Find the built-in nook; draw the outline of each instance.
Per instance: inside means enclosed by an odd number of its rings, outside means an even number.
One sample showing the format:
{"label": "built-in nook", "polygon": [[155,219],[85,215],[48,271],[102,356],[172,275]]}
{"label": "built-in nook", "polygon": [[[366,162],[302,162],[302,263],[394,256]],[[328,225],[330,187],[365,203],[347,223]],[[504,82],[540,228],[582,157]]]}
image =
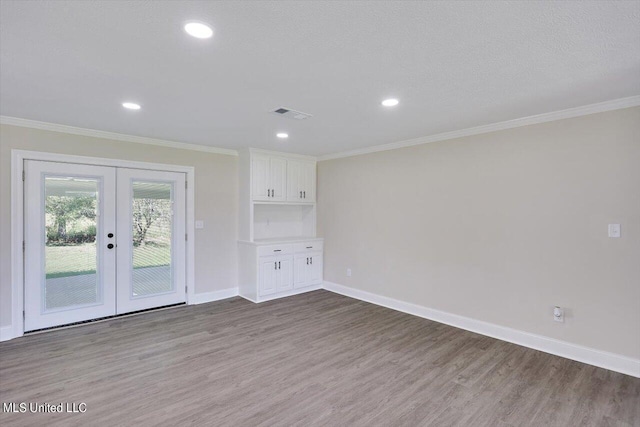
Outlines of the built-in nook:
{"label": "built-in nook", "polygon": [[239,294],[252,301],[259,302],[321,288],[323,276],[323,239],[316,237],[316,160],[311,157],[252,149],[240,152],[239,182],[240,186],[239,211],[240,215],[239,234]]}
{"label": "built-in nook", "polygon": [[254,242],[269,241],[293,238],[311,238],[315,237],[315,226],[316,222],[315,213],[315,205],[275,204],[255,203],[253,210],[253,226]]}

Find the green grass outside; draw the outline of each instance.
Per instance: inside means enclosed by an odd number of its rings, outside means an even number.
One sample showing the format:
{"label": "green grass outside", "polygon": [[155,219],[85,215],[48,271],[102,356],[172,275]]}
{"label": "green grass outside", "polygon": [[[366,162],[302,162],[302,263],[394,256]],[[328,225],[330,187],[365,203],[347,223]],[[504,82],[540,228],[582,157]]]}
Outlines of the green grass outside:
{"label": "green grass outside", "polygon": [[[46,279],[80,275],[85,274],[94,274],[96,271],[96,247],[95,243],[88,243],[88,244],[61,246],[49,246],[45,248],[46,260]],[[169,265],[171,260],[171,253],[170,246],[166,245],[146,245],[133,248],[134,269],[150,267],[165,266]]]}

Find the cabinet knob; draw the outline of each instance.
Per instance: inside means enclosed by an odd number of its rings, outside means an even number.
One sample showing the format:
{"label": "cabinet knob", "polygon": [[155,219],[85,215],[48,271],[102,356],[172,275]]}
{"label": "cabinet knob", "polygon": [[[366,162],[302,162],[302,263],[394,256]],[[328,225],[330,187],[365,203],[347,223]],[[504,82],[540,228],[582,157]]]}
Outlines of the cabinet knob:
{"label": "cabinet knob", "polygon": [[107,245],[108,250],[109,249],[113,249],[114,245],[110,243]]}
{"label": "cabinet knob", "polygon": [[113,238],[114,236],[114,234],[112,233],[108,233],[107,236],[109,238]]}

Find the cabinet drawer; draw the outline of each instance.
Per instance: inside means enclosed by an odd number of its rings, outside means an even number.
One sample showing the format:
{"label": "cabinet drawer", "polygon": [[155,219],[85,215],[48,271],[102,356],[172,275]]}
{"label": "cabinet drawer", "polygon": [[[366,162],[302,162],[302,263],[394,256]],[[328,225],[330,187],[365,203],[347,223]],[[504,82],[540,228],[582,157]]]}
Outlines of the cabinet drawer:
{"label": "cabinet drawer", "polygon": [[297,243],[293,245],[293,249],[294,253],[323,252],[323,241],[311,241],[309,242]]}
{"label": "cabinet drawer", "polygon": [[293,248],[291,244],[286,244],[282,245],[277,245],[259,246],[257,249],[257,253],[259,257],[271,255],[279,255],[290,254],[293,252]]}

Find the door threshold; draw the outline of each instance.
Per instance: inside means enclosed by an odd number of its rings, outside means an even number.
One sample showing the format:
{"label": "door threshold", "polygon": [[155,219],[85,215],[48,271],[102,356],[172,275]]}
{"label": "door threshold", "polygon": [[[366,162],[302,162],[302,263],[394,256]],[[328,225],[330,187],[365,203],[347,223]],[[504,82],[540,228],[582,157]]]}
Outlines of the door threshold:
{"label": "door threshold", "polygon": [[68,324],[38,329],[24,332],[24,336],[30,335],[34,335],[51,331],[58,330],[68,329],[89,324],[124,318],[131,317],[150,312],[160,311],[174,308],[182,306],[186,306],[186,301],[181,303],[173,304],[165,306],[151,308],[122,314],[103,317],[76,322]]}

